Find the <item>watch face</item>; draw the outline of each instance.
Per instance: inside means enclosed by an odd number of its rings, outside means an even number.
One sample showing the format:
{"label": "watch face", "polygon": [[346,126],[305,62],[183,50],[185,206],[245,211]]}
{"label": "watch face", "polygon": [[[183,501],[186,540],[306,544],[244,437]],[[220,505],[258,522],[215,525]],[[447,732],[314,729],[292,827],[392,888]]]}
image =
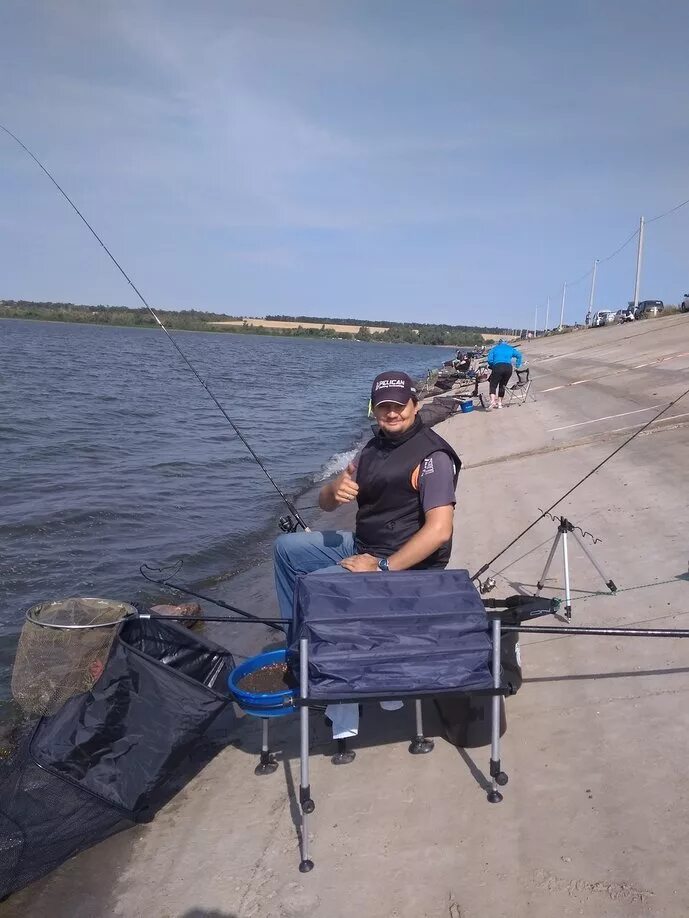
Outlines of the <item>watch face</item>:
{"label": "watch face", "polygon": [[384,558],[379,560],[378,564],[378,568],[382,571],[388,571],[388,563],[387,559],[384,559]]}

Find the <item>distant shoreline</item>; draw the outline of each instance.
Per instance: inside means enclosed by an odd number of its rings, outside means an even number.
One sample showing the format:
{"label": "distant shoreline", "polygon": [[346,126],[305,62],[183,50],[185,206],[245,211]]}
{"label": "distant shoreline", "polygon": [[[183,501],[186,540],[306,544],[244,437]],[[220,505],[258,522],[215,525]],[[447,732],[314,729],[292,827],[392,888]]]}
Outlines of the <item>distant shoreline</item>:
{"label": "distant shoreline", "polygon": [[[353,334],[346,333],[329,335],[314,333],[313,329],[299,334],[299,326],[288,333],[265,326],[225,325],[221,328],[214,328],[209,326],[219,323],[208,323],[209,327],[186,328],[173,325],[164,322],[166,329],[171,332],[207,333],[218,334],[247,334],[261,337],[294,338],[328,341],[347,341],[367,344],[419,346],[453,348],[471,346],[461,343],[429,343],[421,341],[393,341],[382,339],[380,334],[374,334],[370,337],[360,338]],[[44,322],[77,326],[126,328],[150,331],[159,331],[154,324],[136,324],[115,321],[105,322],[92,319],[71,319],[64,317],[13,315],[4,314],[0,306],[0,320],[15,321]]]}
{"label": "distant shoreline", "polygon": [[[288,335],[278,332],[273,334],[267,333],[236,331],[229,334],[252,334],[257,337],[274,337],[282,339],[308,339],[327,342],[340,341],[355,343],[371,344],[393,346],[404,346],[454,349],[466,345],[444,344],[425,344],[421,342],[392,342],[378,339],[366,340],[358,339],[351,336],[345,337],[328,337],[306,334],[300,335],[294,334]],[[63,319],[52,319],[35,317],[7,316],[0,315],[0,321],[15,321],[42,322],[78,326],[99,327],[106,328],[110,327],[152,332],[160,331],[156,326],[131,325],[118,323],[92,322]],[[219,330],[207,329],[187,329],[166,326],[169,332],[190,333],[210,333],[223,334]]]}

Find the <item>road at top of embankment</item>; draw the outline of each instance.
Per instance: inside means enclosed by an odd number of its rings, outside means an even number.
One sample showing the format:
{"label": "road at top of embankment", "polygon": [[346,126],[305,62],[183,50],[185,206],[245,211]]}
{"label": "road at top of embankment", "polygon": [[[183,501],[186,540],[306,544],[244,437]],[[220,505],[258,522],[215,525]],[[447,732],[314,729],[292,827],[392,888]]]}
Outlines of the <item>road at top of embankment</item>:
{"label": "road at top of embankment", "polygon": [[[489,749],[459,750],[443,741],[430,704],[425,706],[427,731],[438,737],[432,756],[411,757],[407,751],[413,711],[386,714],[367,707],[353,765],[334,769],[326,730],[315,716],[310,780],[317,809],[312,819],[314,871],[304,877],[297,872],[298,742],[296,719],[285,719],[273,732],[282,767],[271,777],[253,777],[261,732],[254,722],[241,726],[235,746],[222,753],[148,825],[108,840],[0,906],[0,916],[158,918],[440,918],[679,918],[689,913],[684,854],[689,848],[689,795],[684,778],[689,732],[689,641],[555,636],[533,634],[521,637],[525,684],[507,703],[508,729],[502,744],[502,765],[510,777],[501,805],[485,802]],[[536,401],[494,412],[477,411],[455,417],[436,428],[458,449],[466,465],[459,482],[453,566],[478,569],[642,424],[689,387],[689,317],[679,316],[537,340],[526,345]],[[594,474],[555,510],[603,541],[586,545],[620,589],[613,596],[577,545],[570,548],[574,624],[689,627],[686,522],[688,515],[689,395]],[[534,590],[556,532],[556,523],[545,518],[491,566],[499,596]],[[245,588],[271,604],[270,564],[252,573]],[[555,557],[545,595],[562,595],[562,557]]]}

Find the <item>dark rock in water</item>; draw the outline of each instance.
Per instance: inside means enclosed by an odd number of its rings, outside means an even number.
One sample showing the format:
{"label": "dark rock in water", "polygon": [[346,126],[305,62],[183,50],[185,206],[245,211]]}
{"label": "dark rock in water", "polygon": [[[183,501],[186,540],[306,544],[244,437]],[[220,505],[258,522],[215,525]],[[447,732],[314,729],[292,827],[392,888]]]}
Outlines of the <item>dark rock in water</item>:
{"label": "dark rock in water", "polygon": [[200,604],[195,602],[190,602],[177,605],[171,604],[161,604],[152,606],[150,610],[152,614],[164,616],[182,616],[190,619],[189,622],[182,622],[188,627],[193,627],[198,617],[203,613]]}
{"label": "dark rock in water", "polygon": [[239,689],[246,692],[259,694],[279,692],[297,687],[296,681],[285,663],[273,663],[246,675],[237,684]]}

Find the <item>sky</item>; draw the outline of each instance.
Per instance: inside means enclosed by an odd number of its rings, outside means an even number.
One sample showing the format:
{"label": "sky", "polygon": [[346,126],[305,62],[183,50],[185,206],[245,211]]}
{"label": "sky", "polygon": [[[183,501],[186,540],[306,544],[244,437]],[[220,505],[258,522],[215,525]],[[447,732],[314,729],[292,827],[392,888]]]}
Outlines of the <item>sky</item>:
{"label": "sky", "polygon": [[[594,306],[618,309],[633,297],[637,240],[604,262],[635,230],[641,215],[651,219],[689,198],[689,5],[683,0],[558,3],[442,0],[82,0],[2,0],[0,7],[0,121],[28,145],[71,196],[154,307],[202,309],[238,315],[290,314],[519,327],[544,324],[547,296],[551,296],[550,326],[558,322],[563,283],[568,281],[564,321],[584,321],[594,258],[599,258]],[[134,294],[50,183],[18,145],[0,131],[0,298],[138,306]],[[640,296],[675,303],[689,290],[689,205],[647,226]]]}

